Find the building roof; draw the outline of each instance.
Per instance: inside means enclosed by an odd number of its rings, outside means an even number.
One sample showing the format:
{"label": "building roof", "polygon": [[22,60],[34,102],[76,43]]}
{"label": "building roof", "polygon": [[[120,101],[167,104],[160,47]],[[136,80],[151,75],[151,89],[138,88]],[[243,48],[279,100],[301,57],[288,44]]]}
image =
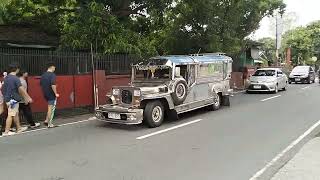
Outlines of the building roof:
{"label": "building roof", "polygon": [[33,27],[17,25],[0,25],[0,41],[2,45],[16,47],[22,47],[26,46],[27,47],[44,48],[57,47],[59,44],[59,37],[51,35],[45,32]]}

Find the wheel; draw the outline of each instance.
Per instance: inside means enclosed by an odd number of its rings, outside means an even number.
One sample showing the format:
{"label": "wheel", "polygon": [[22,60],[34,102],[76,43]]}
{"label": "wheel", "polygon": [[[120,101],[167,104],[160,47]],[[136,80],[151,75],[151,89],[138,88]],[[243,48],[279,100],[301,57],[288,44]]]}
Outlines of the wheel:
{"label": "wheel", "polygon": [[223,96],[222,98],[222,102],[223,106],[230,106],[231,105],[230,100],[230,96]]}
{"label": "wheel", "polygon": [[187,84],[185,80],[179,80],[176,84],[174,90],[173,94],[172,92],[172,97],[175,105],[178,105],[182,104],[185,100],[187,96]]}
{"label": "wheel", "polygon": [[308,83],[307,81],[308,84],[312,84],[312,81],[310,76],[308,79]]}
{"label": "wheel", "polygon": [[289,84],[292,84],[291,80],[290,82],[289,80]]}
{"label": "wheel", "polygon": [[284,88],[281,89],[284,91],[286,91],[286,88],[288,84],[286,81],[286,86],[285,84]]}
{"label": "wheel", "polygon": [[247,95],[248,94],[251,94],[251,91],[246,90]]}
{"label": "wheel", "polygon": [[221,106],[222,98],[220,94],[217,94],[217,95],[214,100],[214,103],[213,104],[209,106],[209,110],[214,111],[219,110]]}
{"label": "wheel", "polygon": [[161,102],[159,101],[152,101],[148,103],[147,104],[144,110],[144,120],[147,126],[151,127],[149,128],[154,128],[160,126],[162,123],[164,119],[164,108]]}
{"label": "wheel", "polygon": [[273,92],[274,94],[278,93],[278,83],[275,87],[275,90]]}

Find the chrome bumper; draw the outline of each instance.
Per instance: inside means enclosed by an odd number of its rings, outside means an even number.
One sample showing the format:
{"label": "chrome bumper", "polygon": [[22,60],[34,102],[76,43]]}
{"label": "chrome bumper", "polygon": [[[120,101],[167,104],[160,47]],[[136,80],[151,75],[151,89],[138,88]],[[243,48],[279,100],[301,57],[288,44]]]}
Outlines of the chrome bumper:
{"label": "chrome bumper", "polygon": [[[143,120],[143,109],[137,109],[127,108],[115,105],[103,105],[105,106],[100,106],[96,109],[95,114],[96,118],[103,121],[111,123],[122,124],[132,125],[135,124],[141,124]],[[108,118],[108,113],[115,113],[120,114],[121,118],[122,119],[112,119]]]}

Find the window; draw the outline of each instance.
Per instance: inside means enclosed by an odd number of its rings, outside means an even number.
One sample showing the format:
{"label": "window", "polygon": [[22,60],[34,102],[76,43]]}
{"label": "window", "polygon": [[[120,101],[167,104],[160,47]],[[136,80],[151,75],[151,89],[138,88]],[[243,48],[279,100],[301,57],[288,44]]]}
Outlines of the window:
{"label": "window", "polygon": [[221,63],[212,63],[210,64],[204,64],[200,65],[199,74],[200,77],[204,77],[215,76],[220,74],[223,73],[223,64]]}
{"label": "window", "polygon": [[275,70],[258,70],[252,75],[255,76],[275,76]]}

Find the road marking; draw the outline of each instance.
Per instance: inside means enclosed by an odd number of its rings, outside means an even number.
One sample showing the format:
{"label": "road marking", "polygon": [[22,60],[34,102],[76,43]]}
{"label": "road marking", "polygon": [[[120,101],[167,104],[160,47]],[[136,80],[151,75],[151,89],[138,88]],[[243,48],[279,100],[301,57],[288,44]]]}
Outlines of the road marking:
{"label": "road marking", "polygon": [[255,180],[259,178],[267,169],[271,167],[281,158],[293,148],[297,145],[305,138],[315,130],[320,124],[320,120],[311,127],[303,134],[300,136],[287,147],[280,153],[274,158],[264,167],[253,176],[248,180]]}
{"label": "road marking", "polygon": [[276,95],[278,96],[275,96],[261,100],[263,102],[273,99],[274,99],[282,96],[280,95]]}
{"label": "road marking", "polygon": [[202,122],[202,119],[199,119],[192,121],[182,124],[169,128],[162,130],[152,133],[142,136],[135,138],[138,140],[140,140],[151,137],[152,136],[153,136],[167,132],[173,130],[189,125],[200,122],[201,120]]}
{"label": "road marking", "polygon": [[308,89],[312,86],[307,86],[303,88],[300,89],[304,90]]}
{"label": "road marking", "polygon": [[[93,121],[97,119],[94,117],[92,117],[86,120],[76,121],[76,122],[61,124],[57,126],[60,127],[64,126],[77,124],[85,122]],[[46,126],[45,128],[41,128],[27,131],[20,133],[12,135],[10,136],[23,135],[21,134],[26,134],[39,131],[48,130],[48,129]],[[8,136],[0,136],[0,138],[6,137],[10,137]]]}

